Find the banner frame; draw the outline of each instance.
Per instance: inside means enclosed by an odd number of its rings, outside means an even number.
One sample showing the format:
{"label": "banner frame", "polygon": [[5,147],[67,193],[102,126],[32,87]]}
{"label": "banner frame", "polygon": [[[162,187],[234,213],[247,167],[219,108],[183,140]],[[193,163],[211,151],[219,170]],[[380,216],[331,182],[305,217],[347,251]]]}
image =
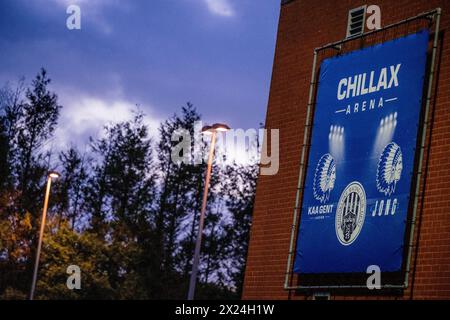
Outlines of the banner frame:
{"label": "banner frame", "polygon": [[411,267],[412,248],[414,247],[414,230],[416,223],[417,215],[418,199],[420,195],[420,190],[424,152],[425,147],[429,112],[435,72],[437,47],[438,47],[440,24],[442,9],[439,7],[433,10],[419,14],[370,32],[364,33],[356,37],[348,38],[319,47],[315,48],[313,52],[313,62],[304,130],[298,180],[290,239],[284,285],[284,290],[313,290],[336,289],[367,289],[367,286],[359,284],[355,285],[292,285],[293,271],[293,256],[295,252],[296,236],[299,225],[299,217],[300,213],[304,187],[304,177],[306,174],[306,158],[309,152],[309,144],[311,135],[312,123],[312,115],[314,111],[314,99],[317,86],[317,67],[318,53],[326,49],[334,49],[340,51],[344,43],[358,39],[399,26],[412,21],[422,19],[428,19],[435,24],[430,67],[428,78],[428,84],[425,107],[423,111],[423,120],[419,132],[420,134],[418,142],[420,143],[417,165],[417,171],[413,181],[414,189],[414,198],[412,208],[412,216],[409,222],[409,238],[407,252],[406,266],[403,284],[399,285],[395,284],[382,284],[380,289],[406,289],[409,285],[408,281]]}

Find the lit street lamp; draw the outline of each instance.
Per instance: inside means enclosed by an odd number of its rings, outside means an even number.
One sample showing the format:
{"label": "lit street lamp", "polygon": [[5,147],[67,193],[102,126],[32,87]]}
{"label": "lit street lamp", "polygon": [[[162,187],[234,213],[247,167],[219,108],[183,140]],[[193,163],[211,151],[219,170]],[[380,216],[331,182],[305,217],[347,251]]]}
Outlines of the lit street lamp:
{"label": "lit street lamp", "polygon": [[214,153],[217,132],[227,132],[230,128],[225,124],[217,123],[211,126],[205,126],[201,129],[203,134],[211,135],[211,141],[209,154],[205,184],[202,204],[200,217],[198,234],[196,242],[195,250],[194,254],[192,270],[190,280],[188,295],[188,300],[193,300],[194,298],[195,289],[197,278],[198,268],[200,253],[204,221],[205,212],[206,208],[209,185],[211,176],[212,164]]}
{"label": "lit street lamp", "polygon": [[48,174],[47,184],[44,202],[43,212],[41,224],[37,250],[35,263],[34,268],[32,283],[30,294],[30,300],[33,300],[36,285],[38,268],[39,266],[39,261],[44,231],[48,206],[51,185],[52,179],[56,179],[60,177],[59,173],[53,171]]}

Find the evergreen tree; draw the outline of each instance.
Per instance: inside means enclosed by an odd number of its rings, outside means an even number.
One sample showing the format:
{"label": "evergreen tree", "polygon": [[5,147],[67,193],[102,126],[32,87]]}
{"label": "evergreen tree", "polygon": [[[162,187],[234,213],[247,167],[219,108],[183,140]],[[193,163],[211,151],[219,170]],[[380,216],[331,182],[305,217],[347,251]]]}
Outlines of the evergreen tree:
{"label": "evergreen tree", "polygon": [[[182,142],[182,138],[178,141],[172,141],[173,134],[179,130],[189,131],[190,138],[194,136],[194,127],[200,116],[192,104],[188,103],[182,110],[181,116],[175,115],[160,125],[160,140],[158,146],[158,156],[160,172],[161,189],[159,199],[159,204],[156,219],[157,242],[159,246],[159,260],[161,276],[163,280],[161,291],[163,297],[176,297],[183,298],[187,295],[188,274],[192,258],[195,238],[194,238],[198,215],[200,211],[203,186],[203,176],[205,168],[204,164],[195,164],[191,155],[179,155],[187,161],[173,161],[172,156],[172,150],[178,143]],[[184,279],[180,282],[173,274],[181,272]],[[190,139],[191,150],[194,150],[194,140]]]}
{"label": "evergreen tree", "polygon": [[77,150],[72,146],[68,151],[62,151],[59,156],[59,162],[62,168],[61,176],[54,188],[54,199],[57,204],[55,208],[58,213],[60,218],[64,218],[68,220],[72,229],[76,228],[81,229],[86,223],[83,219],[84,201],[83,197],[87,182],[88,177],[87,173],[85,156],[81,156]]}
{"label": "evergreen tree", "polygon": [[21,213],[30,212],[33,218],[33,225],[36,225],[35,221],[41,208],[41,203],[35,200],[41,198],[43,184],[45,181],[50,153],[42,148],[49,142],[52,137],[57,124],[59,113],[61,107],[57,102],[57,95],[47,89],[51,81],[47,76],[45,69],[41,70],[32,82],[32,87],[26,90],[26,100],[21,109],[20,117],[17,123],[18,128],[17,133],[17,143],[16,147],[17,161],[15,164],[15,168],[18,178],[18,186],[22,194],[21,199],[21,206],[19,209]]}
{"label": "evergreen tree", "polygon": [[[89,210],[92,214],[91,231],[96,233],[114,249],[111,253],[108,270],[112,287],[119,291],[129,279],[145,269],[143,262],[149,262],[150,258],[146,257],[154,254],[152,236],[154,232],[154,221],[153,210],[155,199],[155,178],[152,149],[152,141],[148,135],[148,129],[143,122],[143,113],[137,113],[133,120],[119,123],[106,128],[106,136],[91,145],[99,163],[95,165],[94,174],[91,178],[87,189]],[[149,292],[153,288],[148,287]]]}
{"label": "evergreen tree", "polygon": [[235,164],[227,167],[226,173],[230,180],[224,181],[223,188],[224,192],[227,196],[226,206],[231,214],[231,220],[227,230],[228,234],[231,239],[230,258],[230,265],[228,272],[236,291],[237,297],[240,297],[242,292],[250,232],[257,179],[260,167],[256,164],[252,165],[239,165]]}

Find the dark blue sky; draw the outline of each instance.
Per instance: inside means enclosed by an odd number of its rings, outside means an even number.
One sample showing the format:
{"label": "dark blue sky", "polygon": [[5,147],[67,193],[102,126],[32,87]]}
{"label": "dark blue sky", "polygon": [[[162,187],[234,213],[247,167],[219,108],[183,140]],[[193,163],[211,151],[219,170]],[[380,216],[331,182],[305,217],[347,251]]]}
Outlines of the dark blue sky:
{"label": "dark blue sky", "polygon": [[[52,79],[52,89],[57,92],[64,107],[61,117],[60,135],[65,143],[72,140],[84,140],[88,135],[95,134],[104,122],[126,118],[130,115],[129,109],[137,103],[146,112],[149,124],[154,126],[181,108],[187,101],[191,101],[201,113],[205,121],[224,121],[236,128],[257,128],[260,122],[264,122],[270,81],[279,12],[280,0],[40,0],[0,0],[0,85],[24,75],[29,82],[43,65]],[[66,27],[66,9],[69,4],[78,4],[81,9],[81,30],[70,31]]]}

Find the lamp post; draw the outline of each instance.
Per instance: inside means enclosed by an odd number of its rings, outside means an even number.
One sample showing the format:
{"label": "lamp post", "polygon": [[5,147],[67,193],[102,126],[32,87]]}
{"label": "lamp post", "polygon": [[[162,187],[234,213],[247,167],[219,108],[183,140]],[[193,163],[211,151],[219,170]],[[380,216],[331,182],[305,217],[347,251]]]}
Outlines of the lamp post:
{"label": "lamp post", "polygon": [[204,190],[201,210],[200,217],[198,234],[195,247],[192,270],[190,280],[188,295],[188,300],[193,300],[194,298],[198,269],[202,237],[204,223],[205,213],[207,202],[208,191],[210,182],[213,158],[214,154],[215,145],[217,132],[227,132],[230,128],[225,124],[217,123],[211,126],[206,126],[201,129],[203,134],[211,135],[211,141],[209,154],[207,168],[205,184]]}
{"label": "lamp post", "polygon": [[33,275],[32,283],[30,293],[30,300],[33,300],[36,285],[38,268],[39,266],[39,262],[44,231],[49,200],[50,192],[51,185],[52,179],[56,179],[60,177],[59,173],[53,171],[48,174],[46,191],[45,195],[43,211],[42,219],[40,227],[40,231],[36,256]]}

